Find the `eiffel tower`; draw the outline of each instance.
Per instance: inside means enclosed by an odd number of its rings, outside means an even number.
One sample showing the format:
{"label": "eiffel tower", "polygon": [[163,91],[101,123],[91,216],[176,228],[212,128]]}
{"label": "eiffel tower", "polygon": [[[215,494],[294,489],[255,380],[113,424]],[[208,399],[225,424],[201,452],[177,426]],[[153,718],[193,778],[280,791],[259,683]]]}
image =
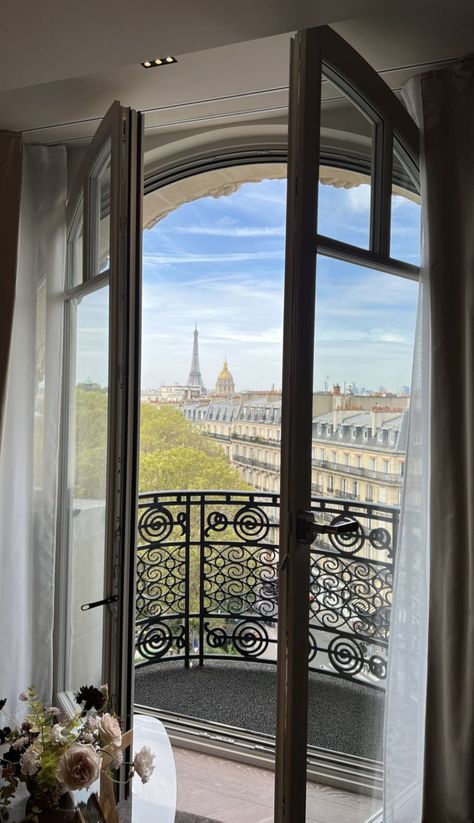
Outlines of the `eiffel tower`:
{"label": "eiffel tower", "polygon": [[205,395],[206,391],[200,370],[198,344],[198,336],[197,323],[194,332],[193,350],[192,357],[191,367],[187,382],[187,386],[194,392]]}

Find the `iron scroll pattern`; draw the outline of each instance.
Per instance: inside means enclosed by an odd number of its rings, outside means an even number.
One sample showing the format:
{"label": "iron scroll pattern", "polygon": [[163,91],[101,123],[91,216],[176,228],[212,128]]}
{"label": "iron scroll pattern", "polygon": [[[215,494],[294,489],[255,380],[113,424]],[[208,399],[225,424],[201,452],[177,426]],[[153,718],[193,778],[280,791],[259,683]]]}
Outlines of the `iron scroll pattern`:
{"label": "iron scroll pattern", "polygon": [[[190,491],[139,495],[137,576],[136,666],[143,666],[165,660],[184,660],[186,666],[194,659],[201,665],[209,658],[275,663],[277,643],[279,495],[243,492]],[[397,508],[316,497],[311,500],[316,522],[329,524],[347,516],[357,523],[356,533],[345,535],[320,535],[310,549],[309,622],[309,669],[382,688],[386,676],[393,580],[393,568],[399,513]]]}
{"label": "iron scroll pattern", "polygon": [[312,498],[312,508],[316,522],[335,524],[342,518],[349,518],[357,524],[354,533],[320,535],[311,547],[310,555],[309,638],[310,647],[309,664],[311,669],[382,687],[386,676],[393,586],[394,554],[397,541],[399,510],[393,507],[351,503],[323,498]]}
{"label": "iron scroll pattern", "polygon": [[188,500],[184,494],[139,495],[138,516],[136,606],[135,633],[135,665],[138,667],[164,659],[172,655],[187,658],[189,643],[189,538],[190,516]]}
{"label": "iron scroll pattern", "polygon": [[240,657],[249,660],[269,660],[274,662],[276,658],[278,575],[277,557],[278,553],[279,514],[277,497],[273,494],[236,492],[217,495],[206,495],[201,511],[200,612],[203,618],[200,626],[199,649],[200,663],[206,658],[227,656],[233,659]]}

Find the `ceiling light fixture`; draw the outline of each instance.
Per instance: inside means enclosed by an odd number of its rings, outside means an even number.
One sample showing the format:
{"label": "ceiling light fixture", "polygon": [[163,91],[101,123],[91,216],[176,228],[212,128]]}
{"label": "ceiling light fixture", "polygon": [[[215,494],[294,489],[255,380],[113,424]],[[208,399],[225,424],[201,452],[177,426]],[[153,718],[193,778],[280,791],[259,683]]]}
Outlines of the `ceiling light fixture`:
{"label": "ceiling light fixture", "polygon": [[162,58],[156,58],[152,60],[146,60],[141,63],[142,67],[147,68],[147,69],[152,67],[176,63],[178,62],[176,58],[172,56],[167,56]]}

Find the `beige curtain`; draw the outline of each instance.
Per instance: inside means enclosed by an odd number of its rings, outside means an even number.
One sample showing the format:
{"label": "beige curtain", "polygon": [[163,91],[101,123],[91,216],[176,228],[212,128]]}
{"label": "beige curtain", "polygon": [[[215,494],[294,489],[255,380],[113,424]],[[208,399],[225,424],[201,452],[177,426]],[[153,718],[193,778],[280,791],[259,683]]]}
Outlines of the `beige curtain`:
{"label": "beige curtain", "polygon": [[22,138],[19,134],[0,132],[0,248],[1,270],[0,333],[0,432],[1,432],[5,403],[6,386],[13,318],[16,282],[22,170]]}
{"label": "beige curtain", "polygon": [[424,178],[423,209],[429,283],[431,323],[430,363],[426,362],[423,367],[430,370],[431,483],[430,532],[430,595],[423,812],[422,823],[471,823],[474,817],[474,390],[474,60],[468,60],[412,81],[411,100],[421,128]]}

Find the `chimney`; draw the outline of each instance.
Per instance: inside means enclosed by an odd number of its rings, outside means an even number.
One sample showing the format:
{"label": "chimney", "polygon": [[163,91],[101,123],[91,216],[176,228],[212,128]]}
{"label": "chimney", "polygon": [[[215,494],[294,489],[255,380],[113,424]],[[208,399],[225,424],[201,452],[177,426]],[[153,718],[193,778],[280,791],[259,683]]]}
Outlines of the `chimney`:
{"label": "chimney", "polygon": [[375,438],[377,426],[379,421],[379,414],[376,408],[377,407],[373,407],[371,411],[371,436]]}

